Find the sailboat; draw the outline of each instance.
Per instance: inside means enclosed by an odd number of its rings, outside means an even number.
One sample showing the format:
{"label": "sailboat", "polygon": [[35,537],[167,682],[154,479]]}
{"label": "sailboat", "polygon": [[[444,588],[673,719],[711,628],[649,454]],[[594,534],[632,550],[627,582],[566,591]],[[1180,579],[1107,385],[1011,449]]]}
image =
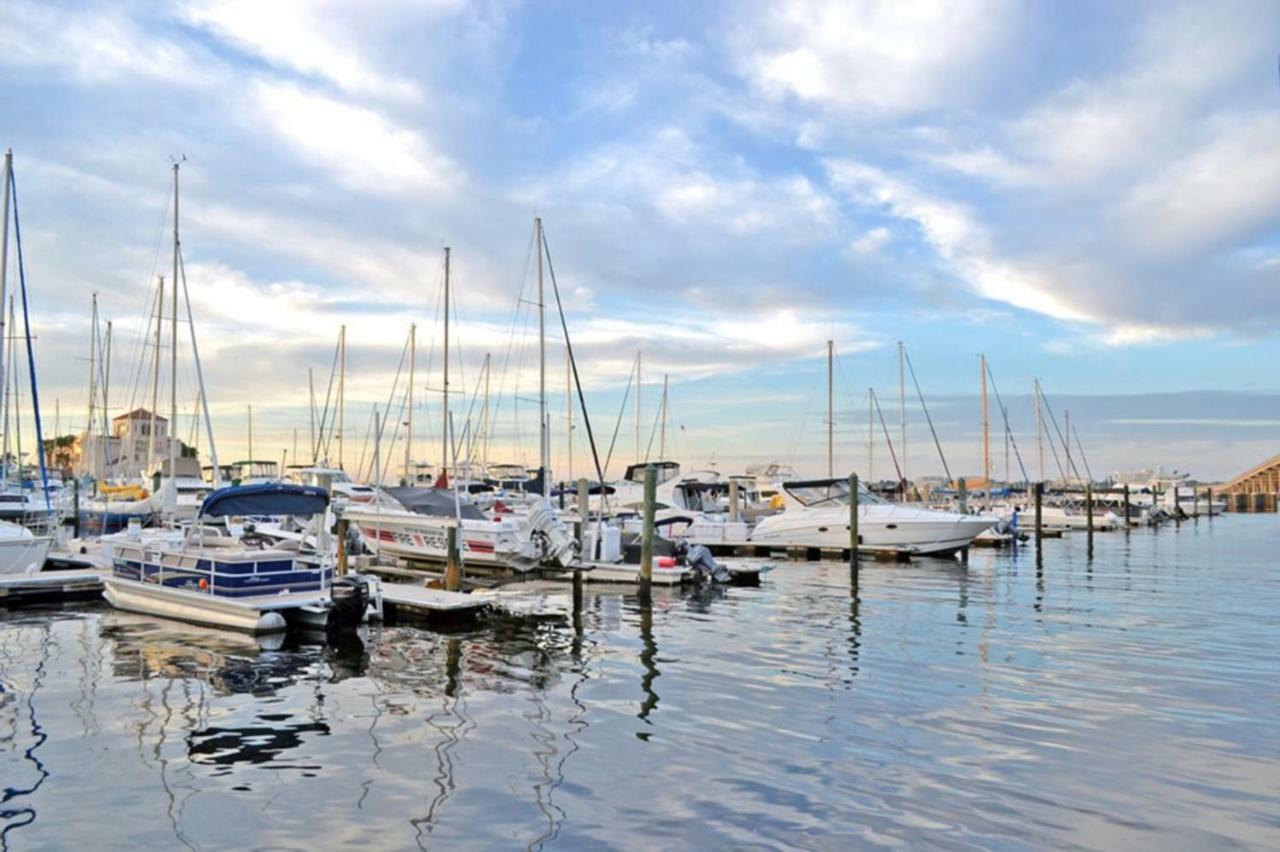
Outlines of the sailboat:
{"label": "sailboat", "polygon": [[[51,543],[51,538],[37,535],[23,525],[0,520],[0,576],[37,573],[43,568]],[[3,221],[0,231],[0,306],[4,305],[6,296],[10,213],[12,208],[20,287],[23,304],[24,322],[27,318],[27,300],[17,195],[14,177],[11,151],[6,151],[3,163],[3,211],[0,217]],[[43,437],[41,431],[38,397],[36,392],[34,360],[29,324],[25,322],[28,360],[31,369],[32,395],[37,437],[44,500],[46,509],[50,508],[50,499],[45,472]],[[0,312],[0,340],[4,339],[6,331],[2,309]],[[3,346],[0,346],[0,376],[6,375],[3,363]],[[9,329],[10,334],[17,329]]]}

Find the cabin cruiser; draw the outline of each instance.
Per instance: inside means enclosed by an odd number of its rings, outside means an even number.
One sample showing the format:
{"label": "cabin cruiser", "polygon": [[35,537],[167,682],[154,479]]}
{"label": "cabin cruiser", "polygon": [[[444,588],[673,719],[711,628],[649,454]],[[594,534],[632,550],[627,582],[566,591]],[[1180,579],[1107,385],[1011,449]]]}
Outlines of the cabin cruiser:
{"label": "cabin cruiser", "polygon": [[[335,560],[325,524],[328,494],[318,488],[276,482],[220,488],[206,497],[193,524],[184,529],[142,530],[134,523],[128,531],[103,539],[112,572],[104,577],[106,599],[118,609],[256,634],[283,631],[291,619],[314,625],[330,608]],[[214,521],[235,516],[286,516],[309,518],[317,547],[305,548],[306,536],[296,542],[280,543],[247,527],[239,536]]]}
{"label": "cabin cruiser", "polygon": [[[1046,530],[1087,530],[1089,523],[1087,509],[1082,505],[1047,503],[1041,502],[1041,527]],[[1013,520],[1016,516],[1018,526],[1034,525],[1035,504],[1008,503],[996,511],[1003,521]],[[1106,531],[1121,528],[1124,524],[1120,516],[1114,512],[1101,506],[1097,506],[1093,514],[1093,528],[1097,531]]]}
{"label": "cabin cruiser", "polygon": [[531,568],[542,563],[555,563],[567,568],[576,556],[576,543],[550,503],[544,498],[528,495],[525,502],[527,512],[487,514],[457,491],[437,488],[402,487],[382,489],[382,493],[394,499],[398,505],[393,507],[380,504],[347,505],[341,516],[355,529],[366,549],[374,553],[407,559],[440,562],[446,561],[449,529],[458,529],[458,548],[465,563]]}
{"label": "cabin cruiser", "polygon": [[288,482],[322,488],[329,493],[336,509],[349,503],[364,504],[375,502],[378,492],[374,487],[353,481],[343,469],[318,465],[304,466],[288,467],[285,478]]}
{"label": "cabin cruiser", "polygon": [[[993,517],[966,515],[890,503],[873,495],[860,486],[858,498],[858,539],[860,548],[902,551],[923,555],[949,555],[968,547],[976,536],[997,522]],[[761,519],[751,531],[747,543],[780,547],[799,547],[847,549],[849,545],[850,482],[841,478],[804,481],[792,480],[778,483],[784,503],[784,511]]]}
{"label": "cabin cruiser", "polygon": [[0,520],[0,577],[23,575],[30,575],[41,571],[48,555],[52,539],[46,536],[38,536],[22,525]]}

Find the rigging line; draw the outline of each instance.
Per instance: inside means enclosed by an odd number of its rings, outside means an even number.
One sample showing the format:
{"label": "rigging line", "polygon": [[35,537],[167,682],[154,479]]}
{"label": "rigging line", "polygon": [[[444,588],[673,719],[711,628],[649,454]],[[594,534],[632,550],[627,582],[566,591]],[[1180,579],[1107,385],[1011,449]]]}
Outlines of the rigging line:
{"label": "rigging line", "polygon": [[329,416],[329,408],[335,381],[335,376],[338,371],[339,354],[341,349],[341,332],[339,339],[335,344],[330,375],[325,396],[325,400],[316,434],[316,446],[312,448],[313,459],[318,460],[323,456],[327,461],[332,442],[331,438],[326,438],[326,426]]}
{"label": "rigging line", "polygon": [[1093,479],[1084,449],[1079,437],[1078,432],[1074,424],[1070,428],[1075,437],[1076,442],[1079,449],[1082,460],[1085,466],[1086,473],[1091,483]]}
{"label": "rigging line", "polygon": [[615,425],[603,468],[607,470],[610,464],[620,430],[622,419],[625,414],[630,392],[635,375],[636,365],[640,356],[638,352],[632,369],[628,376],[628,380],[621,403],[618,417],[615,422]]}
{"label": "rigging line", "polygon": [[799,449],[803,439],[805,429],[820,383],[820,375],[815,372],[813,379],[799,423],[799,428],[792,433],[788,442],[786,454],[789,463],[794,466]]}
{"label": "rigging line", "polygon": [[901,484],[904,480],[898,461],[882,410],[879,404],[878,397],[872,389],[872,403],[878,415],[882,428],[886,442],[897,476],[897,481]]}
{"label": "rigging line", "polygon": [[861,432],[861,423],[856,403],[849,384],[849,380],[844,368],[840,355],[836,354],[835,360],[838,372],[845,387],[846,394],[848,398],[850,419],[850,428],[855,438],[860,442],[869,436]]}
{"label": "rigging line", "polygon": [[954,481],[942,450],[940,442],[932,421],[909,356],[904,347],[903,352],[919,399],[941,460],[948,481]]}
{"label": "rigging line", "polygon": [[[666,403],[664,398],[662,403],[656,410],[648,442],[646,446],[644,461],[647,465],[649,461],[653,442],[662,419],[664,415],[670,413],[662,410]],[[659,459],[659,461],[665,461],[665,459]]]}
{"label": "rigging line", "polygon": [[21,236],[19,216],[18,193],[15,175],[11,167],[9,177],[12,201],[15,241],[23,313],[23,319],[30,379],[33,412],[35,425],[40,473],[47,511],[52,511],[51,500],[49,493],[45,451],[41,420],[33,343],[30,326],[23,246]]}
{"label": "rigging line", "polygon": [[512,310],[506,346],[500,373],[498,390],[489,425],[490,439],[496,434],[496,424],[499,423],[502,410],[502,402],[505,397],[506,382],[515,341],[517,327],[520,319],[525,290],[528,286],[533,260],[534,243],[536,238],[536,229],[532,229],[530,233],[525,265],[515,303]]}
{"label": "rigging line", "polygon": [[1009,439],[1025,482],[1031,482],[1029,478],[1008,419],[1008,410],[1002,400],[988,360],[987,365],[987,375],[990,380],[992,388],[1003,417],[1005,432]]}
{"label": "rigging line", "polygon": [[[409,339],[406,337],[401,356],[385,408],[383,410],[387,416],[383,417],[378,427],[376,440],[382,443],[387,421],[391,412],[391,408],[405,363],[409,348]],[[385,448],[387,456],[393,456],[395,436],[398,431],[398,425],[393,432],[392,443]],[[363,458],[368,448],[362,447],[361,457]],[[403,401],[400,413],[400,419],[403,420]]]}
{"label": "rigging line", "polygon": [[576,360],[568,331],[567,324],[549,249],[546,243],[545,228],[542,228],[541,250],[545,249],[548,267],[564,336],[565,344],[569,357],[584,422],[601,488],[601,508],[603,513],[605,500],[604,485],[604,471],[601,465],[580,379]]}
{"label": "rigging line", "polygon": [[[213,479],[215,484],[220,482],[216,447],[204,381],[202,363],[199,355],[192,311],[185,272],[185,260],[179,242],[178,253],[179,269],[187,312],[196,377],[199,388],[197,406],[203,413],[206,430],[209,443],[210,459],[213,466]],[[198,418],[198,412],[193,412],[193,419]]]}
{"label": "rigging line", "polygon": [[[1057,432],[1057,440],[1061,441],[1062,447],[1066,450],[1067,460],[1076,478],[1080,478],[1080,472],[1075,467],[1075,460],[1070,458],[1071,449],[1062,438],[1062,430],[1057,427],[1057,417],[1053,416],[1053,409],[1048,402],[1048,398],[1044,393],[1044,385],[1041,385],[1041,401],[1044,405],[1044,411],[1048,411],[1048,422],[1053,423],[1053,431]],[[1057,465],[1057,470],[1062,476],[1062,484],[1066,485],[1066,474],[1060,461]],[[1057,448],[1053,444],[1053,438],[1051,434],[1048,443],[1053,450],[1053,461],[1057,462]]]}

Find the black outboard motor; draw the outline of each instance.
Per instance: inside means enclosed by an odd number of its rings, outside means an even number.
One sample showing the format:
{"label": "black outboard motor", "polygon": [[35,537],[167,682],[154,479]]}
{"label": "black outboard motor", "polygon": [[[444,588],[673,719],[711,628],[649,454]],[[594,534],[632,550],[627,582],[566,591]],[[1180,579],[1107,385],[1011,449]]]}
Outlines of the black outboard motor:
{"label": "black outboard motor", "polygon": [[351,630],[361,623],[369,605],[370,593],[368,582],[361,576],[346,576],[334,579],[330,589],[331,603],[328,615],[327,626],[329,630]]}

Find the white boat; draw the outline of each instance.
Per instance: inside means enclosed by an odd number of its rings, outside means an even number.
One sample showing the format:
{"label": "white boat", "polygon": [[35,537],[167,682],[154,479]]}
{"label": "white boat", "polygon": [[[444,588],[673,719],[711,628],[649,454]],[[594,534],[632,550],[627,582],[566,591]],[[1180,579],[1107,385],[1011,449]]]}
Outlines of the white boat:
{"label": "white boat", "polygon": [[[869,550],[892,550],[924,555],[948,555],[968,547],[976,536],[997,522],[997,518],[953,513],[887,502],[859,487],[858,546]],[[840,479],[780,482],[780,490],[784,503],[784,511],[761,519],[751,531],[746,543],[779,547],[847,549],[850,543],[850,494],[848,481]]]}
{"label": "white boat", "polygon": [[[104,577],[105,597],[113,606],[128,611],[257,634],[286,629],[288,615],[323,612],[329,605],[334,563],[323,521],[329,497],[321,489],[277,483],[221,488],[207,497],[194,524],[184,530],[142,530],[135,528],[104,539],[112,573]],[[250,532],[238,537],[204,519],[266,515],[309,517],[319,544],[313,552],[306,552],[300,547],[275,544]]]}
{"label": "white boat", "polygon": [[[1087,530],[1089,521],[1085,507],[1080,505],[1064,505],[1041,503],[1041,525],[1044,530]],[[998,512],[1002,520],[1012,521],[1016,512],[1018,528],[1033,529],[1035,520],[1034,504],[1013,503],[1002,507]],[[1095,506],[1093,517],[1093,527],[1095,531],[1108,531],[1121,528],[1125,525],[1120,516],[1114,512],[1101,506]]]}
{"label": "white boat", "polygon": [[405,487],[384,489],[383,493],[395,498],[399,506],[349,504],[341,514],[356,531],[365,547],[373,553],[413,560],[444,562],[447,557],[447,538],[451,528],[459,529],[458,544],[463,561],[470,564],[521,567],[550,563],[566,566],[572,563],[576,549],[572,536],[547,500],[529,495],[526,500],[527,512],[488,515],[459,495],[447,490]]}
{"label": "white boat", "polygon": [[43,567],[52,541],[50,537],[37,536],[24,526],[6,521],[0,521],[0,576],[31,575],[39,572]]}

